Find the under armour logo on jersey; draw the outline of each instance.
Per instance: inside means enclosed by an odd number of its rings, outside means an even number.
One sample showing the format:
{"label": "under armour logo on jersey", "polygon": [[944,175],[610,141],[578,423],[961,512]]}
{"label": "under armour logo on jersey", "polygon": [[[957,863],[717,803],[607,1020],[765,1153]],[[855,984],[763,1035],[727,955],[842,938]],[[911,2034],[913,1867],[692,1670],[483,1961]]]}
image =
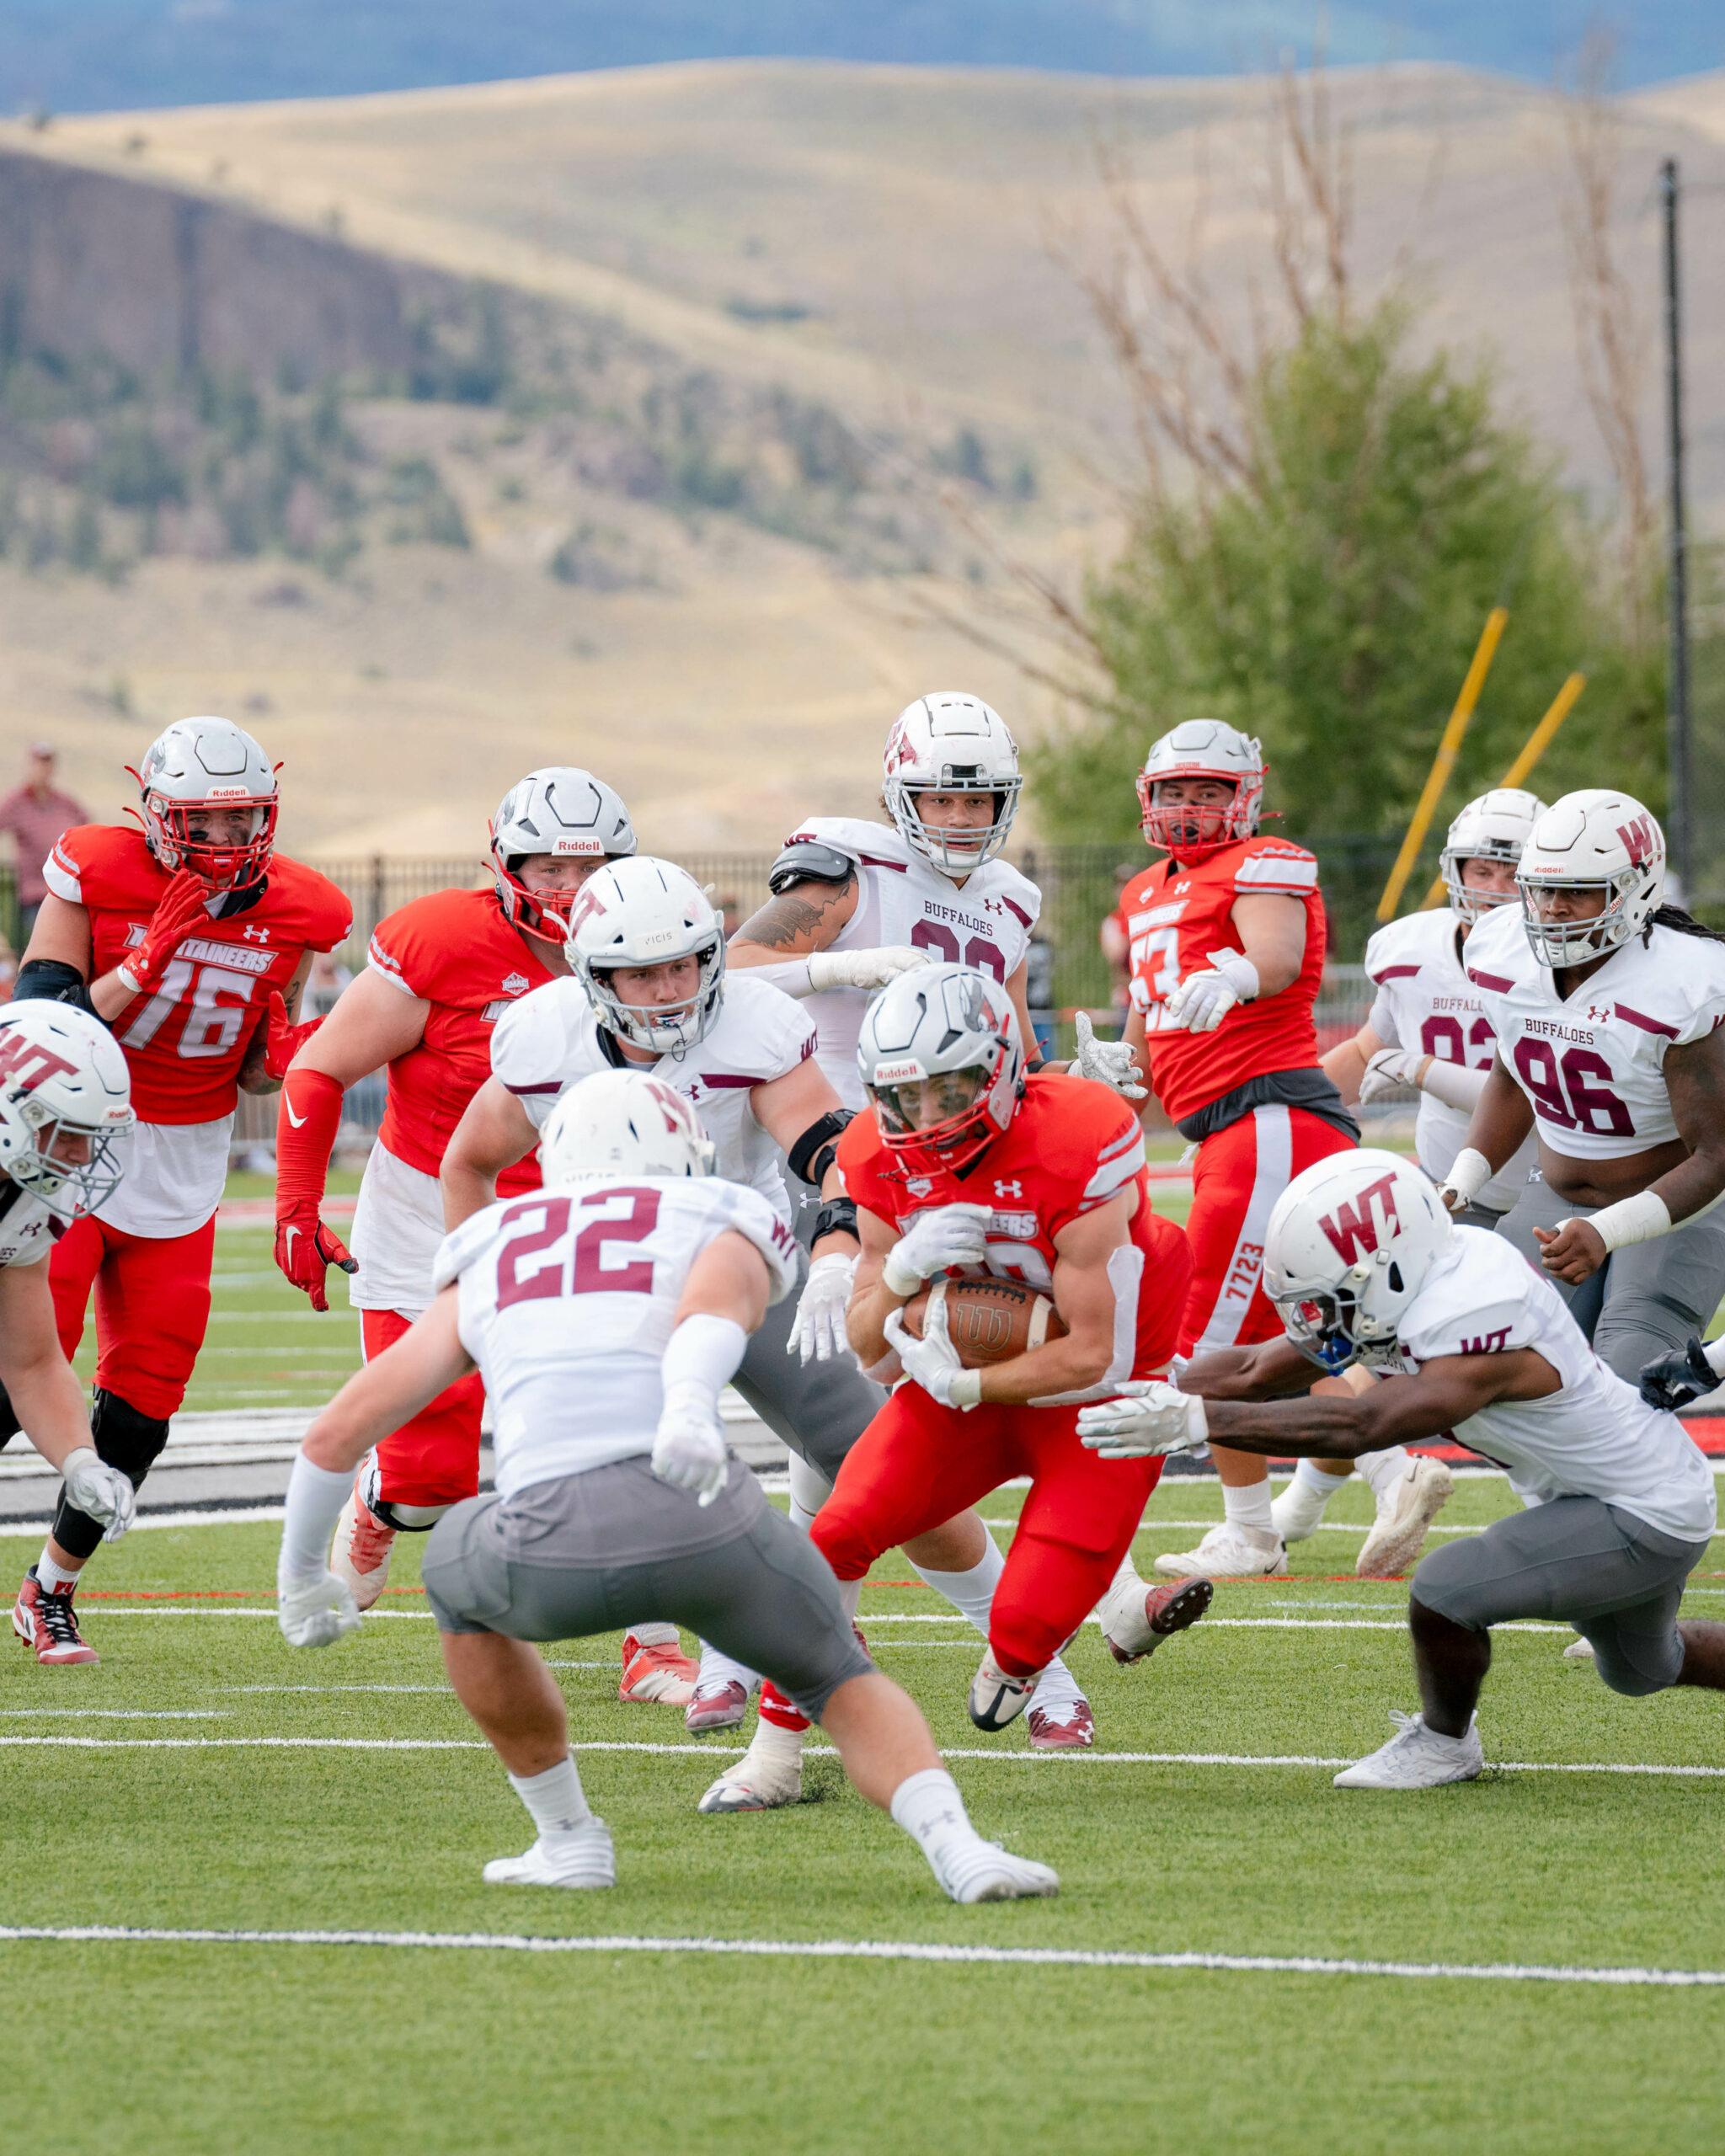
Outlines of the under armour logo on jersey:
{"label": "under armour logo on jersey", "polygon": [[1394,1173],[1391,1171],[1362,1189],[1354,1201],[1338,1206],[1332,1215],[1319,1217],[1319,1228],[1343,1260],[1352,1265],[1364,1254],[1375,1252],[1387,1236],[1399,1230],[1400,1223],[1394,1195]]}
{"label": "under armour logo on jersey", "polygon": [[1190,879],[1183,879],[1176,883],[1171,887],[1173,894],[1177,895],[1188,892],[1191,888]]}
{"label": "under armour logo on jersey", "polygon": [[268,942],[270,937],[270,931],[267,926],[246,926],[242,931],[245,941],[256,940],[261,942]]}
{"label": "under armour logo on jersey", "polygon": [[1587,1018],[1591,1023],[1600,1024],[1609,1022],[1613,1015],[1612,1006],[1599,1006],[1590,1004],[1587,1009]]}
{"label": "under armour logo on jersey", "polygon": [[1017,1179],[1008,1180],[996,1179],[994,1184],[994,1192],[996,1198],[1021,1199],[1023,1194],[1022,1182]]}

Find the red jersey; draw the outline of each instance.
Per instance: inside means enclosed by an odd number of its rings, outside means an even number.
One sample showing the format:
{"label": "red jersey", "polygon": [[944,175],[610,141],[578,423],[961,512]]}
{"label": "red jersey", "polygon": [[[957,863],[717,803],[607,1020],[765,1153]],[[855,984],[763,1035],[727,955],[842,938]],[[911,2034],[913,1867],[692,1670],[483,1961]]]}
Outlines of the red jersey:
{"label": "red jersey", "polygon": [[900,1232],[917,1211],[962,1202],[990,1205],[985,1270],[994,1276],[1024,1282],[1046,1294],[1052,1289],[1056,1237],[1072,1221],[1129,1190],[1138,1193],[1127,1246],[1111,1262],[1117,1299],[1116,1352],[1103,1378],[1093,1390],[1058,1396],[1062,1402],[1105,1396],[1124,1379],[1162,1374],[1172,1332],[1167,1305],[1183,1303],[1191,1265],[1183,1230],[1151,1209],[1142,1129],[1132,1105],[1099,1083],[1072,1076],[1032,1073],[1012,1123],[959,1173],[917,1174],[897,1161],[884,1143],[872,1107],[852,1121],[840,1140],[838,1161],[846,1192],[856,1202]]}
{"label": "red jersey", "polygon": [[[200,1125],[229,1115],[236,1109],[238,1074],[262,1021],[269,989],[285,990],[307,952],[332,950],[345,940],[351,928],[351,905],[321,873],[278,853],[272,857],[260,897],[186,938],[164,969],[158,991],[133,999],[109,1022],[130,1066],[133,1105],[141,1122],[163,1125]],[[171,878],[152,856],[142,831],[123,826],[83,825],[62,832],[44,869],[52,893],[86,909],[93,948],[92,979],[109,972],[143,941],[150,919]]]}
{"label": "red jersey", "polygon": [[[1130,995],[1133,1008],[1144,1015],[1151,1083],[1165,1113],[1177,1123],[1253,1079],[1277,1071],[1312,1069],[1319,1060],[1312,1010],[1322,979],[1327,930],[1314,855],[1282,838],[1254,836],[1224,847],[1200,863],[1184,867],[1170,857],[1151,866],[1128,885],[1121,900],[1130,935]],[[1159,1030],[1162,1006],[1183,979],[1208,968],[1210,953],[1243,947],[1231,916],[1236,899],[1262,895],[1290,896],[1303,903],[1307,920],[1304,960],[1298,978],[1285,990],[1235,1006],[1214,1032],[1195,1034],[1182,1029]]]}
{"label": "red jersey", "polygon": [[[397,1158],[428,1176],[437,1177],[449,1139],[472,1097],[491,1075],[490,1040],[494,1022],[514,1001],[555,977],[502,911],[492,889],[447,889],[411,901],[380,921],[370,941],[370,967],[393,985],[430,1004],[423,1035],[414,1048],[390,1064],[381,1142]],[[537,1150],[499,1177],[499,1195],[510,1198],[539,1187]]]}

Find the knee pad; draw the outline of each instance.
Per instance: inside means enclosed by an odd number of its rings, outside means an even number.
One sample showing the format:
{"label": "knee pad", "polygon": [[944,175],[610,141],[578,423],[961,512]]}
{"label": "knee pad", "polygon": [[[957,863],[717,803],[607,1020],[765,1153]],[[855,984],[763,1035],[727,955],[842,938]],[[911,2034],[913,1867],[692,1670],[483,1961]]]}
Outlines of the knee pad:
{"label": "knee pad", "polygon": [[168,1441],[168,1419],[146,1416],[117,1393],[99,1389],[93,1393],[91,1422],[92,1441],[102,1460],[125,1473],[136,1488],[140,1486]]}
{"label": "knee pad", "polygon": [[1660,1666],[1653,1670],[1624,1652],[1619,1641],[1594,1640],[1594,1670],[1599,1678],[1612,1692],[1628,1697],[1645,1697],[1672,1687],[1682,1666],[1682,1646],[1674,1641],[1670,1651],[1659,1658]]}
{"label": "knee pad", "polygon": [[374,1516],[398,1532],[413,1533],[429,1532],[459,1499],[425,1503],[386,1500],[381,1494],[381,1470],[375,1449],[364,1464],[360,1476],[360,1496]]}

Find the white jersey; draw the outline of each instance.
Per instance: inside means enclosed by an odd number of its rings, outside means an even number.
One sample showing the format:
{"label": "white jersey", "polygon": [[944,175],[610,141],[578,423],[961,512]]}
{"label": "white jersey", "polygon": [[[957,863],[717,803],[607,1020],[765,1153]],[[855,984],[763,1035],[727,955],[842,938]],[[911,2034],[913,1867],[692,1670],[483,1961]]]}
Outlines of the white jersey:
{"label": "white jersey", "polygon": [[1663,1067],[1668,1048],[1703,1038],[1725,1019],[1725,944],[1655,926],[1646,945],[1637,937],[1620,947],[1566,1000],[1558,999],[1551,972],[1533,954],[1519,906],[1503,906],[1487,915],[1468,940],[1465,963],[1470,979],[1482,992],[1503,1061],[1533,1105],[1538,1135],[1559,1155],[1584,1158],[1621,1157],[1648,1150],[1678,1137]]}
{"label": "white jersey", "polygon": [[1398,1344],[1410,1369],[1442,1357],[1531,1348],[1554,1367],[1562,1389],[1541,1400],[1494,1403],[1456,1427],[1457,1440],[1505,1468],[1524,1504],[1537,1504],[1565,1496],[1589,1496],[1622,1509],[1658,1530],[1681,1540],[1705,1541],[1715,1529],[1716,1499],[1712,1469],[1675,1415],[1647,1406],[1632,1387],[1599,1362],[1551,1283],[1512,1246],[1488,1230],[1464,1227],[1455,1230],[1455,1248],[1411,1301],[1398,1326]]}
{"label": "white jersey", "polygon": [[[978,967],[1005,984],[1024,961],[1042,901],[1039,888],[1003,860],[993,859],[966,877],[961,888],[914,851],[892,826],[858,819],[816,817],[802,823],[786,842],[787,848],[805,841],[837,851],[855,864],[858,891],[853,913],[829,947],[840,950],[907,946],[928,950],[935,958]],[[868,994],[853,990],[831,990],[807,998],[804,1005],[816,1026],[820,1065],[845,1106],[859,1110],[867,1104],[857,1065],[857,1046]]]}
{"label": "white jersey", "polygon": [[37,1264],[50,1253],[56,1235],[56,1219],[45,1201],[0,1171],[0,1267]]}
{"label": "white jersey", "polygon": [[789,1292],[797,1251],[792,1232],[759,1193],[718,1179],[647,1177],[585,1182],[494,1203],[446,1236],[433,1267],[436,1289],[458,1280],[458,1337],[478,1369],[493,1411],[497,1490],[505,1499],[532,1484],[588,1470],[651,1451],[662,1403],[661,1358],[672,1335],[676,1309],[694,1261],[718,1235],[735,1230],[766,1258],[775,1303]]}
{"label": "white jersey", "polygon": [[[685,1051],[631,1067],[650,1070],[696,1106],[707,1135],[717,1147],[717,1174],[757,1191],[787,1223],[795,1217],[777,1146],[754,1116],[750,1098],[755,1086],[786,1075],[815,1053],[814,1029],[804,1006],[745,971],[726,976],[720,1011],[706,1037]],[[542,1127],[561,1093],[584,1076],[620,1065],[614,1036],[600,1026],[593,1006],[579,981],[562,977],[537,988],[505,1011],[493,1031],[491,1050],[493,1074],[516,1096],[537,1127]]]}
{"label": "white jersey", "polygon": [[[1420,1052],[1444,1062],[1488,1072],[1494,1059],[1496,1038],[1482,992],[1468,979],[1461,953],[1461,921],[1446,907],[1416,913],[1391,922],[1374,934],[1365,949],[1365,970],[1377,993],[1367,1024],[1383,1045]],[[1434,1182],[1443,1182],[1466,1139],[1471,1115],[1422,1091],[1416,1119],[1415,1150],[1419,1165]],[[1531,1134],[1520,1149],[1477,1196],[1479,1205],[1502,1213],[1514,1204],[1537,1159],[1537,1142]]]}

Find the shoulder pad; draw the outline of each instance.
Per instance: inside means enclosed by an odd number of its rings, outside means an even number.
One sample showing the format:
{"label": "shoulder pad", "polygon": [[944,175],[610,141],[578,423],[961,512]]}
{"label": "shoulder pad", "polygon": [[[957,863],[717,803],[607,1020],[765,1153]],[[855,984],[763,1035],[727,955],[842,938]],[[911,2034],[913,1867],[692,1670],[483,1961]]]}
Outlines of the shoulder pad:
{"label": "shoulder pad", "polygon": [[772,865],[767,878],[769,889],[775,896],[799,879],[843,883],[849,881],[857,872],[853,857],[822,841],[802,840],[786,846]]}

